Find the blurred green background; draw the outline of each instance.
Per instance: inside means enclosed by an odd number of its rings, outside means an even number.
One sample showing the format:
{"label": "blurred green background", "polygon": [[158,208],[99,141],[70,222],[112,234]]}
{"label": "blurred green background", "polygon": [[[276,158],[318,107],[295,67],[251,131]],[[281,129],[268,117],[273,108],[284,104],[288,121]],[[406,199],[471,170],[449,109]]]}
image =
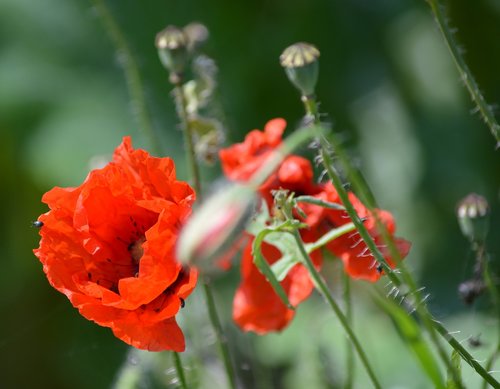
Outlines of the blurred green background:
{"label": "blurred green background", "polygon": [[[194,20],[205,23],[212,34],[206,50],[219,64],[219,95],[229,142],[240,141],[248,130],[262,127],[269,118],[285,117],[292,129],[301,119],[302,107],[296,91],[289,84],[277,60],[280,53],[288,44],[306,40],[321,48],[320,77],[317,93],[323,112],[327,112],[355,160],[366,175],[382,208],[392,211],[398,223],[398,234],[414,243],[407,262],[429,292],[432,311],[453,330],[461,330],[458,340],[480,335],[484,345],[473,352],[482,361],[494,346],[497,323],[487,298],[480,299],[473,307],[464,307],[457,296],[457,285],[471,275],[472,257],[467,242],[461,236],[455,218],[456,202],[472,191],[487,196],[493,212],[488,246],[496,269],[500,258],[499,154],[492,136],[478,117],[424,1],[356,0],[276,0],[244,2],[217,0],[207,2],[187,0],[105,1],[123,34],[138,69],[145,104],[131,100],[122,68],[128,57],[116,49],[95,7],[100,1],[74,0],[1,0],[0,9],[0,208],[2,217],[0,247],[0,388],[111,388],[124,361],[137,370],[133,374],[155,369],[156,379],[139,379],[134,387],[147,388],[173,380],[168,359],[162,365],[145,353],[131,352],[106,329],[84,320],[62,295],[51,289],[32,250],[38,243],[38,233],[29,224],[47,209],[40,201],[41,195],[54,186],[79,186],[91,167],[108,157],[124,135],[132,135],[135,146],[152,150],[143,131],[147,121],[160,140],[162,153],[176,159],[179,177],[186,178],[182,146],[166,73],[158,61],[154,43],[155,34],[168,24],[184,25]],[[282,333],[261,337],[240,333],[231,322],[231,298],[239,278],[237,269],[215,280],[220,311],[230,335],[240,377],[244,388],[338,388],[345,376],[344,363],[345,338],[333,315],[316,295],[300,307],[292,325]],[[456,0],[447,4],[451,25],[457,28],[456,36],[466,49],[466,58],[489,103],[500,103],[500,3],[496,0]],[[387,319],[367,297],[368,284],[355,282],[356,327],[386,388],[427,388],[431,386]],[[202,387],[225,387],[201,296],[194,295],[181,315],[190,350],[183,356],[191,367],[188,376]],[[332,288],[340,295],[339,268],[327,268]],[[356,387],[367,388],[365,373],[357,366]],[[219,175],[217,167],[205,170],[207,183]],[[464,368],[467,384],[477,388],[477,380]]]}

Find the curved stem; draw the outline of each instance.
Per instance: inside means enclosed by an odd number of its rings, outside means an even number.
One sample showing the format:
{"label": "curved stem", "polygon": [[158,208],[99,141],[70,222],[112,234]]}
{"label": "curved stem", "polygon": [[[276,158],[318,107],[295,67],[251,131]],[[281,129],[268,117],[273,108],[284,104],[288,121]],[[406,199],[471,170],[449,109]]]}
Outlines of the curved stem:
{"label": "curved stem", "polygon": [[153,129],[147,107],[143,85],[137,63],[130,49],[125,37],[118,24],[112,15],[104,0],[91,0],[100,17],[102,23],[114,46],[121,60],[128,90],[131,100],[132,110],[135,115],[139,128],[147,138],[155,153],[159,153],[159,143],[156,135]]}
{"label": "curved stem", "polygon": [[461,51],[454,38],[453,34],[448,25],[442,7],[437,0],[427,0],[432,11],[440,31],[451,54],[459,72],[463,82],[469,92],[481,115],[484,121],[497,141],[497,148],[500,148],[500,126],[496,120],[492,109],[487,103],[480,89],[464,59]]}
{"label": "curved stem", "polygon": [[[198,204],[202,202],[202,191],[199,167],[196,159],[192,129],[187,110],[187,103],[182,86],[182,80],[175,84],[174,92],[176,95],[178,106],[178,113],[182,123],[185,144],[187,156],[186,157],[191,179],[193,180],[193,184],[197,197]],[[217,311],[211,288],[208,281],[204,278],[202,283],[210,321],[214,330],[222,357],[228,382],[229,388],[236,389],[236,381],[234,369],[231,360],[227,341]]]}
{"label": "curved stem", "polygon": [[178,353],[176,352],[172,352],[172,354],[176,371],[179,382],[181,389],[186,389],[188,388],[181,359]]}
{"label": "curved stem", "polygon": [[[451,363],[445,349],[439,341],[433,324],[432,317],[429,312],[411,275],[402,264],[399,252],[395,246],[392,237],[388,234],[384,225],[380,222],[371,200],[371,196],[363,196],[367,204],[365,204],[375,217],[377,224],[377,228],[382,231],[384,239],[388,245],[392,257],[398,265],[405,281],[416,302],[414,307],[429,335],[446,367],[453,373],[457,387],[462,388],[461,382],[458,373]],[[371,236],[361,220],[349,199],[348,195],[338,175],[334,170],[328,142],[325,138],[318,134],[320,141],[320,154],[325,168],[345,208],[348,215],[354,224],[364,242],[380,266],[384,269],[385,273],[396,287],[400,288],[403,284],[390,267]],[[354,171],[351,166],[348,158],[335,136],[330,136],[335,151],[347,172],[349,177],[352,181],[353,186],[361,193],[368,193],[365,189],[366,184],[360,180],[358,175]],[[313,118],[316,125],[320,125],[320,120],[316,102],[313,96],[303,97],[306,110],[309,116]]]}
{"label": "curved stem", "polygon": [[334,312],[339,320],[343,328],[346,332],[364,367],[374,387],[378,389],[382,387],[378,381],[369,362],[365,352],[353,331],[349,323],[349,321],[335,301],[328,288],[324,280],[315,267],[307,253],[303,242],[298,231],[294,230],[292,234],[297,244],[303,259],[302,262],[308,271],[318,292],[323,296]]}
{"label": "curved stem", "polygon": [[[409,291],[413,296],[416,302],[414,307],[444,363],[454,376],[455,383],[459,388],[463,387],[458,373],[452,365],[446,352],[436,336],[436,332],[447,341],[476,372],[495,388],[500,388],[500,383],[493,378],[467,351],[440,323],[435,320],[429,311],[411,274],[401,261],[400,255],[392,238],[378,218],[373,205],[369,201],[365,205],[375,216],[377,223],[377,227],[381,232],[385,241],[388,245],[390,254],[397,264]],[[375,258],[384,268],[385,272],[396,287],[402,286],[402,282],[388,266],[380,251],[356,213],[339,178],[333,169],[327,141],[318,134],[321,140],[321,147],[320,152],[323,159],[323,164],[338,193],[345,208],[352,221],[356,226],[363,240]],[[350,164],[349,159],[336,139],[333,135],[331,138],[335,151],[352,181],[353,187],[361,193],[366,193],[364,182],[358,179]],[[320,124],[316,101],[313,97],[303,98],[307,113],[314,118],[316,124]]]}

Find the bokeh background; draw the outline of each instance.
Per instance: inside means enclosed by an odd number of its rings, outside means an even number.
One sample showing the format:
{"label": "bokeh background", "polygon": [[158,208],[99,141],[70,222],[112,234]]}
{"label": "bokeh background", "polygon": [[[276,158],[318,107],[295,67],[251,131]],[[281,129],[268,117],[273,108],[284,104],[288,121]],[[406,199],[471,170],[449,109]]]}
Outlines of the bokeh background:
{"label": "bokeh background", "polygon": [[[109,331],[83,319],[64,297],[50,287],[32,250],[38,245],[38,232],[29,225],[47,208],[40,202],[41,195],[54,186],[78,186],[92,167],[107,159],[124,135],[132,135],[135,146],[153,150],[146,135],[149,127],[160,140],[160,152],[176,159],[179,177],[186,178],[181,140],[167,76],[159,62],[154,45],[154,35],[168,24],[184,25],[196,19],[207,25],[211,35],[206,51],[219,63],[219,99],[228,142],[240,141],[248,130],[261,127],[272,117],[285,117],[292,129],[300,120],[303,111],[297,93],[289,84],[277,60],[283,48],[299,40],[315,43],[321,50],[320,75],[317,94],[322,106],[370,183],[381,206],[395,214],[399,234],[414,243],[407,263],[428,291],[433,312],[466,343],[469,336],[480,336],[483,346],[472,351],[482,361],[496,344],[497,320],[486,297],[466,308],[457,297],[457,285],[471,274],[472,254],[455,221],[456,202],[472,191],[488,197],[492,211],[488,248],[496,269],[500,260],[499,150],[495,152],[495,140],[478,117],[424,1],[322,0],[263,1],[125,0],[1,0],[0,5],[0,296],[0,388],[108,388],[121,382],[133,382],[128,387],[149,388],[174,382],[168,356],[157,357],[131,351]],[[261,337],[241,333],[231,322],[231,298],[238,281],[238,269],[214,279],[219,309],[229,335],[244,388],[341,388],[345,373],[345,337],[326,305],[316,295],[301,306],[292,325],[282,333]],[[446,4],[451,25],[457,28],[456,37],[463,45],[468,62],[489,102],[500,103],[500,3],[495,0],[456,0]],[[386,388],[425,388],[432,387],[388,320],[367,296],[368,283],[354,282],[355,326]],[[184,355],[193,387],[225,387],[202,297],[195,293],[180,316],[188,339],[188,352]],[[124,36],[127,48],[118,50],[98,11],[104,3]],[[128,62],[127,49],[138,71],[133,85],[127,84],[122,66]],[[334,264],[327,270],[331,287],[340,296],[340,268]],[[220,174],[217,166],[204,170],[206,186]],[[367,388],[365,372],[357,365],[356,387]],[[465,381],[476,388],[477,381],[464,366]],[[143,100],[131,99],[130,86],[143,95]]]}

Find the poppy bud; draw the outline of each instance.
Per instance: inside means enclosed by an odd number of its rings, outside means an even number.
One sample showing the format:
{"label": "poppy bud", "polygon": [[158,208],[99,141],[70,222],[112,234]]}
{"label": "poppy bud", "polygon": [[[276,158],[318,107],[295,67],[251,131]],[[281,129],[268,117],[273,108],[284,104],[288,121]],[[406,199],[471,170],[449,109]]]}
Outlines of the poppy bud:
{"label": "poppy bud", "polygon": [[486,288],[486,286],[482,280],[478,279],[473,279],[464,282],[459,285],[458,289],[458,293],[463,302],[467,305],[471,305],[478,297],[482,295]]}
{"label": "poppy bud", "polygon": [[178,28],[172,25],[167,27],[156,35],[155,45],[157,47],[160,59],[163,65],[170,73],[170,81],[173,83],[177,83],[181,78],[188,61],[188,49],[187,51],[188,40],[184,32]]}
{"label": "poppy bud", "polygon": [[313,95],[317,81],[319,68],[319,64],[318,60],[320,53],[316,47],[307,43],[300,42],[292,45],[285,49],[280,58],[281,66],[285,68],[285,71],[289,79],[299,90],[303,96],[309,96]]}
{"label": "poppy bud", "polygon": [[192,215],[181,232],[177,247],[177,258],[184,264],[194,265],[206,270],[214,266],[214,261],[218,259],[235,243],[253,214],[256,201],[256,192],[249,187],[232,183],[229,187],[225,186],[210,197]]}
{"label": "poppy bud", "polygon": [[206,26],[198,22],[192,22],[185,26],[183,30],[188,42],[188,47],[189,51],[193,51],[197,50],[207,41],[209,36],[209,32]]}
{"label": "poppy bud", "polygon": [[474,193],[472,193],[459,202],[457,209],[457,214],[458,220],[462,233],[472,242],[483,242],[487,236],[488,228],[489,206],[487,200],[483,197]]}

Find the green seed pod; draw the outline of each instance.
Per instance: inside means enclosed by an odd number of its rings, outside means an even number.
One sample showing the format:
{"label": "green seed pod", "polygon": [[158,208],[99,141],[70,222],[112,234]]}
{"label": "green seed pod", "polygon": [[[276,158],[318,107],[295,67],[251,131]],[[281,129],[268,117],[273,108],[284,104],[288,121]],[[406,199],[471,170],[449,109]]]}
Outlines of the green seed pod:
{"label": "green seed pod", "polygon": [[188,40],[183,31],[174,26],[167,26],[166,28],[158,33],[156,37],[155,44],[158,50],[160,59],[163,65],[170,73],[171,81],[175,83],[176,80],[182,76],[186,67],[189,57],[187,46],[188,44]]}
{"label": "green seed pod", "polygon": [[459,225],[464,236],[474,243],[482,243],[486,238],[488,232],[489,222],[489,206],[487,200],[482,196],[472,193],[459,202],[457,209],[457,214]]}
{"label": "green seed pod", "polygon": [[313,95],[317,81],[319,69],[319,63],[318,59],[320,55],[319,50],[314,46],[307,43],[301,42],[292,45],[285,49],[280,58],[280,62],[292,84],[299,89],[303,96],[309,96]]}

